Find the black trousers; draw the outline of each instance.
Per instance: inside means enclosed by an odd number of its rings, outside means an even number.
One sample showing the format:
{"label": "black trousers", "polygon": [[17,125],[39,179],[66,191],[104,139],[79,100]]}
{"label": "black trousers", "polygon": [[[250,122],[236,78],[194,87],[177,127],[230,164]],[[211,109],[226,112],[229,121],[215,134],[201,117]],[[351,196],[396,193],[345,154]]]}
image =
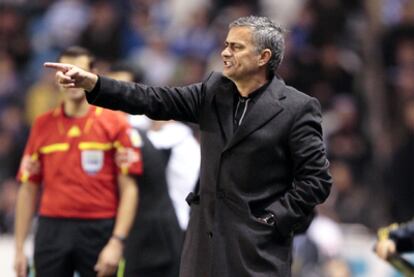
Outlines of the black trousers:
{"label": "black trousers", "polygon": [[83,219],[67,219],[40,217],[37,231],[35,237],[34,266],[37,277],[73,277],[75,270],[79,273],[81,277],[89,277],[96,276],[96,272],[94,268],[100,252],[106,244],[111,236],[114,225],[114,219],[85,220]]}

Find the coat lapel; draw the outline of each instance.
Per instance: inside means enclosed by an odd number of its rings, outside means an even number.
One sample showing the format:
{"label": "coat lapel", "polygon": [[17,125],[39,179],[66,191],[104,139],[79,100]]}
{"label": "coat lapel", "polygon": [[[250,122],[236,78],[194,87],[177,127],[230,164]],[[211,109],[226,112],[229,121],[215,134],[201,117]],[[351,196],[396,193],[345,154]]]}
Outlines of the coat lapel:
{"label": "coat lapel", "polygon": [[[244,120],[225,147],[224,151],[232,147],[248,136],[250,134],[262,126],[271,119],[280,113],[283,109],[280,103],[281,99],[285,98],[284,94],[283,94],[285,86],[283,82],[275,77],[264,93],[255,101],[257,101],[252,108],[247,114]],[[229,119],[226,120],[231,124],[233,116],[230,111]],[[229,129],[232,130],[232,124]],[[231,110],[232,112],[232,105]]]}
{"label": "coat lapel", "polygon": [[232,91],[234,91],[235,87],[233,83],[229,81],[219,87],[217,92],[215,96],[216,107],[216,111],[219,121],[220,126],[223,134],[225,143],[229,141],[233,135],[233,122],[232,124],[233,116],[233,95]]}

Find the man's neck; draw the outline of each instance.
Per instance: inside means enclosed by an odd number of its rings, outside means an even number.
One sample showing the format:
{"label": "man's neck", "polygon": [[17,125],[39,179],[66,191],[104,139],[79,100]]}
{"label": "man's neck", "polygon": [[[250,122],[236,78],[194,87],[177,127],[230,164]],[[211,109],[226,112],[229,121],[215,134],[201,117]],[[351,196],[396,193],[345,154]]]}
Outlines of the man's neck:
{"label": "man's neck", "polygon": [[259,88],[266,84],[270,80],[268,80],[264,77],[253,77],[252,79],[240,81],[236,81],[234,82],[237,88],[240,95],[244,97],[248,97],[251,93],[255,91]]}
{"label": "man's neck", "polygon": [[78,102],[76,101],[65,101],[63,106],[65,115],[69,116],[70,117],[81,117],[87,114],[87,113],[89,109],[89,105],[86,100],[83,100]]}

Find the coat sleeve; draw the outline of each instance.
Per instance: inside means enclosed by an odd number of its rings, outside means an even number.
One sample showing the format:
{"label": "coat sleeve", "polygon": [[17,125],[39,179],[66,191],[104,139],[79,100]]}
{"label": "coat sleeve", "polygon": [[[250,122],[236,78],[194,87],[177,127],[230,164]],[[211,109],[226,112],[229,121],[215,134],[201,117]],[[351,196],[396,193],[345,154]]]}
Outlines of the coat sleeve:
{"label": "coat sleeve", "polygon": [[323,143],[321,123],[322,119],[319,102],[312,97],[303,107],[294,120],[289,136],[289,146],[292,157],[293,165],[293,183],[290,189],[277,201],[271,205],[267,210],[275,215],[276,223],[276,227],[282,235],[289,235],[301,228],[306,224],[308,218],[312,216],[313,208],[324,201],[329,194],[332,182],[331,177],[328,171],[329,163],[326,157],[325,148]]}
{"label": "coat sleeve", "polygon": [[144,114],[155,120],[168,120],[172,119],[182,121],[197,123],[198,121],[200,108],[204,99],[203,94],[203,83],[199,83],[182,87],[153,87],[136,83],[123,82],[100,76],[98,82],[92,91],[86,93],[87,100],[91,104],[114,110],[120,110],[132,114]]}
{"label": "coat sleeve", "polygon": [[400,227],[395,230],[391,231],[389,236],[390,238],[391,239],[395,241],[398,253],[402,253],[414,251],[414,219],[400,226]]}

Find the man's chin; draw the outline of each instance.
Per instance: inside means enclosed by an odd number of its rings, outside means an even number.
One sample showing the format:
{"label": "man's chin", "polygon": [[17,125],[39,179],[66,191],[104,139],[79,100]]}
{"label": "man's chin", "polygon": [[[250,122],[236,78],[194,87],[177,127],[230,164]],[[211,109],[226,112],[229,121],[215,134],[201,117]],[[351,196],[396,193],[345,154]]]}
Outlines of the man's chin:
{"label": "man's chin", "polygon": [[229,79],[233,79],[231,78],[232,76],[231,72],[229,72],[229,71],[224,69],[222,72],[223,75]]}

